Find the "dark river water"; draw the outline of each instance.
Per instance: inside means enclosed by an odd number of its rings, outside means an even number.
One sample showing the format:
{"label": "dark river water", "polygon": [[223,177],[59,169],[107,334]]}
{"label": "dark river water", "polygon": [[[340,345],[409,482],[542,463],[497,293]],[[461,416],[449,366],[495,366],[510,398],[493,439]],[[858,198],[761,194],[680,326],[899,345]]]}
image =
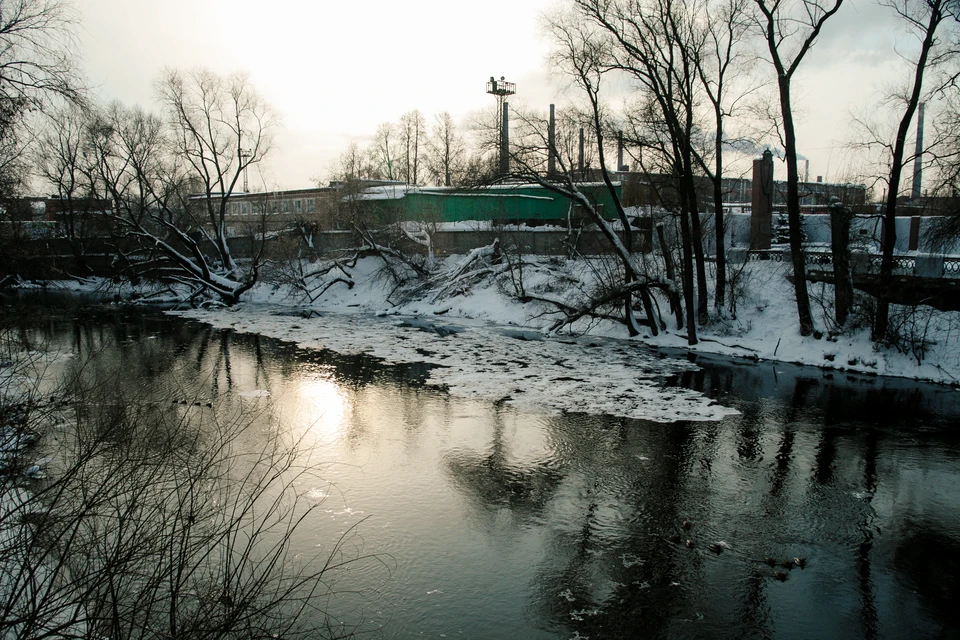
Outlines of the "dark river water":
{"label": "dark river water", "polygon": [[[857,377],[774,363],[745,364],[699,359],[700,370],[669,378],[665,384],[698,390],[741,413],[718,422],[655,423],[593,415],[537,415],[490,403],[458,399],[426,385],[423,365],[388,366],[372,358],[306,350],[274,339],[222,330],[153,312],[59,304],[18,316],[25,335],[62,354],[65,364],[92,356],[102,369],[112,367],[147,397],[177,395],[214,402],[218,412],[249,412],[303,438],[326,483],[303,488],[325,498],[296,543],[306,550],[326,544],[355,524],[365,551],[383,556],[384,564],[358,567],[347,585],[366,588],[330,601],[334,613],[388,638],[960,638],[960,391],[901,380]],[[773,569],[763,561],[805,558],[805,568]]]}

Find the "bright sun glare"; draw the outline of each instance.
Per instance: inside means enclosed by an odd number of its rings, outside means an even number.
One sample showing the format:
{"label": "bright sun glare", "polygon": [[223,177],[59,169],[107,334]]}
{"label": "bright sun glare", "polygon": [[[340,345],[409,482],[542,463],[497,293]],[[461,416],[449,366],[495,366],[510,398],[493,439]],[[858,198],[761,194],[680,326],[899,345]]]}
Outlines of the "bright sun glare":
{"label": "bright sun glare", "polygon": [[299,411],[303,428],[311,431],[319,438],[336,436],[340,431],[346,408],[346,397],[339,385],[329,379],[319,378],[301,381],[298,387]]}

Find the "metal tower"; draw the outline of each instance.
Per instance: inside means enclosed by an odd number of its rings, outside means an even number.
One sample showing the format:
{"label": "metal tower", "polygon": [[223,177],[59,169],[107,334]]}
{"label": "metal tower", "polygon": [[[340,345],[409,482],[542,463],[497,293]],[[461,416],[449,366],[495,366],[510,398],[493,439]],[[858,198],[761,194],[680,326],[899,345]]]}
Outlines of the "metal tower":
{"label": "metal tower", "polygon": [[244,193],[248,193],[248,169],[249,163],[247,162],[251,157],[251,152],[246,149],[241,149],[239,153],[240,162],[243,169],[243,189]]}
{"label": "metal tower", "polygon": [[486,93],[497,96],[497,119],[501,124],[498,136],[498,146],[500,154],[500,173],[505,174],[509,173],[509,157],[508,104],[505,97],[516,93],[516,83],[507,82],[503,76],[497,81],[492,75],[486,85]]}

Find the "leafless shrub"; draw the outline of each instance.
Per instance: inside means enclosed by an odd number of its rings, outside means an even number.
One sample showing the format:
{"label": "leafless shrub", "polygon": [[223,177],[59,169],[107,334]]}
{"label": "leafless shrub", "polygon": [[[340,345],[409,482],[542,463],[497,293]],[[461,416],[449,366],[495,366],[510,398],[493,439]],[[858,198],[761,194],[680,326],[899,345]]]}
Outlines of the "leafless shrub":
{"label": "leafless shrub", "polygon": [[[40,443],[23,442],[18,450],[48,456],[46,473],[33,469],[3,478],[0,518],[0,636],[23,638],[278,638],[350,637],[362,630],[326,614],[323,606],[337,593],[337,581],[354,565],[368,563],[388,568],[382,558],[367,553],[355,525],[312,555],[295,553],[294,538],[319,504],[297,487],[317,484],[316,470],[303,464],[299,444],[276,432],[259,428],[242,415],[224,419],[214,408],[173,401],[140,401],[101,378],[92,383],[75,378],[63,386],[56,402],[43,403],[28,393],[29,404],[12,405],[7,393],[0,398],[3,432],[41,433]],[[8,351],[9,331],[0,342]]]}
{"label": "leafless shrub", "polygon": [[884,343],[895,348],[901,353],[911,356],[919,366],[937,343],[932,337],[932,326],[936,310],[931,307],[923,305],[911,306],[897,305],[891,309],[890,318]]}

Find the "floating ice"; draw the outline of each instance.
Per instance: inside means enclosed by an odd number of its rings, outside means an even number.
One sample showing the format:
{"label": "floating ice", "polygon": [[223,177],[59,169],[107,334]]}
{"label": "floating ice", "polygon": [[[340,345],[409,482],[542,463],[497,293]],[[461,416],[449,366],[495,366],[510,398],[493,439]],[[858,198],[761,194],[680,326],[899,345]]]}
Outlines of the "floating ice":
{"label": "floating ice", "polygon": [[247,304],[224,310],[197,309],[178,313],[211,325],[293,341],[303,348],[324,348],[346,354],[368,354],[392,363],[424,362],[436,366],[429,371],[428,383],[446,388],[452,395],[507,403],[525,411],[544,413],[571,412],[612,415],[661,422],[718,420],[737,411],[716,404],[701,393],[681,388],[664,388],[663,377],[698,368],[686,361],[662,357],[642,344],[620,340],[555,338],[531,332],[522,332],[482,323],[458,324],[431,318],[377,317],[370,315],[330,314],[312,318],[291,317],[267,306]]}
{"label": "floating ice", "polygon": [[622,563],[625,568],[629,568],[640,565],[641,566],[645,564],[645,560],[644,560],[633,554],[628,553],[624,553],[621,557]]}
{"label": "floating ice", "polygon": [[594,616],[599,615],[600,611],[597,609],[584,609],[577,611],[571,611],[570,614],[571,618],[575,620],[582,621],[584,616]]}

